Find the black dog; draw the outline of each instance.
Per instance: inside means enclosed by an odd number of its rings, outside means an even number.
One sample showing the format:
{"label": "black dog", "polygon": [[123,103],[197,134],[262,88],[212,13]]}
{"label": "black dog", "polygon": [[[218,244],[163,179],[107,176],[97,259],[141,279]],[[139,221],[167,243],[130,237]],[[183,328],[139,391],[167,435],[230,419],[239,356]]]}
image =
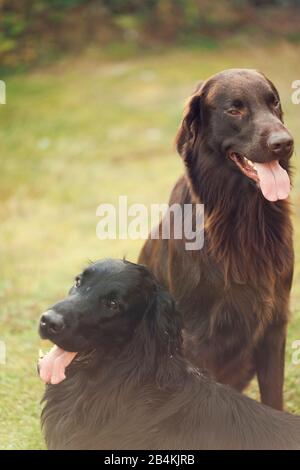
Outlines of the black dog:
{"label": "black dog", "polygon": [[40,318],[40,335],[50,340],[58,346],[42,360],[40,366],[41,374],[47,382],[59,382],[63,377],[53,373],[54,369],[62,369],[75,357],[68,369],[66,380],[54,385],[47,385],[42,420],[48,449],[272,449],[300,449],[300,417],[277,411],[248,398],[229,388],[214,382],[190,365],[182,355],[181,317],[176,311],[172,297],[160,286],[147,268],[121,260],[105,260],[91,265],[79,275],[67,298],[57,303]]}

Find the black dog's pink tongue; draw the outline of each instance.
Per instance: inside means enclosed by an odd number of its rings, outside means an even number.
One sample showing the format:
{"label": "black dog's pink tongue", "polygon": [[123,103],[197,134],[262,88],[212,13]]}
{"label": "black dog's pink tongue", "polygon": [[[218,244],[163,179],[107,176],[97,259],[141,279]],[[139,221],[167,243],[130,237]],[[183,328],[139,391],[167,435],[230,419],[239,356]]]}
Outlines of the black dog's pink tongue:
{"label": "black dog's pink tongue", "polygon": [[290,190],[290,180],[288,175],[286,171],[282,168],[277,160],[275,160],[269,163],[255,163],[255,168],[258,174],[260,186],[262,192],[265,198],[272,202],[276,201],[280,199],[285,199],[288,197]]}
{"label": "black dog's pink tongue", "polygon": [[58,384],[66,378],[65,373],[66,368],[72,361],[77,354],[77,352],[69,352],[65,351],[57,346],[54,346],[43,358],[39,360],[39,374],[41,378],[45,383]]}

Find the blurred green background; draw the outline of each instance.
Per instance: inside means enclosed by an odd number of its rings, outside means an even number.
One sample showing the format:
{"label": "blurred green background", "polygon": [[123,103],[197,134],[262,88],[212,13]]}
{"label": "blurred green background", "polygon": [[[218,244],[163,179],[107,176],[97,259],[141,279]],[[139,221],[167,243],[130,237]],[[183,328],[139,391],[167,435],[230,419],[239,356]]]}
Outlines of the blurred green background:
{"label": "blurred green background", "polygon": [[[35,367],[41,342],[36,331],[40,313],[66,293],[75,275],[88,261],[110,256],[136,259],[143,241],[122,240],[100,241],[96,236],[96,209],[101,202],[118,203],[118,195],[128,195],[129,203],[137,202],[146,204],[166,202],[172,186],[184,169],[174,149],[173,140],[180,121],[184,102],[199,81],[220,70],[231,67],[254,67],[264,72],[278,87],[282,99],[286,122],[296,140],[294,187],[292,193],[295,234],[296,264],[291,306],[292,315],[287,346],[285,397],[287,410],[300,413],[300,367],[291,363],[292,341],[300,338],[300,176],[298,171],[297,150],[300,144],[300,105],[291,104],[292,82],[300,77],[299,1],[293,1],[134,1],[86,1],[76,0],[32,1],[0,1],[0,79],[5,80],[7,90],[6,105],[0,105],[0,218],[0,340],[6,342],[7,364],[0,364],[0,449],[44,449],[39,423],[40,404],[43,386],[37,377]],[[251,396],[258,397],[255,382],[248,391]]]}

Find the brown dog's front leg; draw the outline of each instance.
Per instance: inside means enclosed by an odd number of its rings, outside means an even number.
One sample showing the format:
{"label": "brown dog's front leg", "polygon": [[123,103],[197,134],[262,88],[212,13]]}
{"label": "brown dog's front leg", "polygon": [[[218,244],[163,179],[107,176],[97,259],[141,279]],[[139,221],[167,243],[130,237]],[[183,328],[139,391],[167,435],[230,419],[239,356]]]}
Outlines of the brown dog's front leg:
{"label": "brown dog's front leg", "polygon": [[283,410],[283,397],[284,375],[285,352],[286,332],[286,327],[285,323],[280,325],[273,325],[269,327],[256,352],[256,369],[262,403],[279,410]]}

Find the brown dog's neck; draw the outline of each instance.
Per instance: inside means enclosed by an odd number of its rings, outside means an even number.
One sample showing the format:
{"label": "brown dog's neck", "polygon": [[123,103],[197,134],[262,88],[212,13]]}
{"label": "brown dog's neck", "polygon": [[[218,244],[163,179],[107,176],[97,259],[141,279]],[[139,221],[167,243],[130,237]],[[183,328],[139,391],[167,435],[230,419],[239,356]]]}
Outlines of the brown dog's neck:
{"label": "brown dog's neck", "polygon": [[259,283],[264,277],[266,282],[276,274],[283,274],[288,263],[291,252],[292,229],[290,218],[289,200],[281,200],[273,203],[266,200],[259,189],[242,175],[236,173],[232,174],[226,166],[212,167],[199,166],[195,173],[195,165],[187,166],[186,179],[192,201],[204,204],[205,218],[205,243],[208,253],[214,257],[223,271],[225,281],[231,281],[243,284],[250,282],[254,284]]}

